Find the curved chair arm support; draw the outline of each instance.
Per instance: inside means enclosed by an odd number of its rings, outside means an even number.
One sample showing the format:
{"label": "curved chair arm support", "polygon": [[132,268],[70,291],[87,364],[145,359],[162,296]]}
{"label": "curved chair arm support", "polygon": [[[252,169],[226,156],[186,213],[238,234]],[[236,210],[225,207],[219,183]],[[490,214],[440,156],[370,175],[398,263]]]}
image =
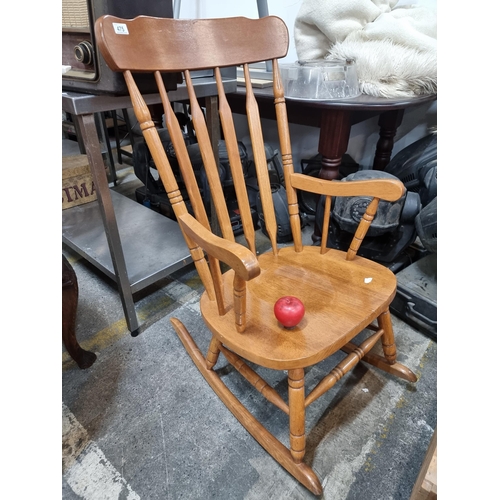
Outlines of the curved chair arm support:
{"label": "curved chair arm support", "polygon": [[310,192],[321,195],[332,196],[370,196],[392,202],[399,200],[404,194],[406,190],[404,185],[401,181],[394,179],[382,179],[360,180],[347,182],[326,180],[313,177],[304,174],[292,173],[290,177],[291,186],[296,189],[304,190]]}
{"label": "curved chair arm support", "polygon": [[362,180],[346,182],[325,180],[297,173],[293,173],[287,178],[292,188],[326,196],[321,243],[321,254],[325,253],[327,249],[327,239],[330,209],[332,197],[340,196],[342,197],[367,196],[372,198],[359,224],[352,240],[346,256],[346,260],[352,260],[356,255],[376,213],[380,199],[392,202],[399,200],[405,193],[406,189],[403,183],[397,179],[380,179]]}
{"label": "curved chair arm support", "polygon": [[257,258],[249,249],[238,243],[229,241],[215,235],[208,230],[193,217],[189,214],[184,214],[178,217],[178,221],[182,229],[188,237],[210,255],[223,262],[232,268],[239,277],[246,281],[253,279],[260,274],[260,267]]}

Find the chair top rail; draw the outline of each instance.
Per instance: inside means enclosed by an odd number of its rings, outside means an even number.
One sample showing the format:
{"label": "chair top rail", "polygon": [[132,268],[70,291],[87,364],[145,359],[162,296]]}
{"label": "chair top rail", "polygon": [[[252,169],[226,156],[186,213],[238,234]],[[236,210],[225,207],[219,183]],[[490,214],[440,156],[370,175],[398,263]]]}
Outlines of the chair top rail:
{"label": "chair top rail", "polygon": [[177,19],[140,16],[133,19],[125,19],[110,15],[103,15],[95,22],[95,30],[98,47],[109,67],[115,71],[129,70],[136,72],[199,70],[217,67],[225,67],[258,62],[286,56],[288,50],[289,36],[286,24],[278,17],[272,16],[256,19],[237,17],[206,19]]}

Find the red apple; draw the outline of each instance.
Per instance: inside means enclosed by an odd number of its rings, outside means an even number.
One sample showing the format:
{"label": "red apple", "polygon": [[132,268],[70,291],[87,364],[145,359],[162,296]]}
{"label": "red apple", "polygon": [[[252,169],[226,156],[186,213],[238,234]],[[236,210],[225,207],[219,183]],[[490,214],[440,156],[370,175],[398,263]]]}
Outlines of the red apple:
{"label": "red apple", "polygon": [[277,300],[274,306],[274,313],[277,319],[284,327],[291,328],[296,326],[303,318],[305,311],[305,307],[301,300],[293,296],[284,296]]}

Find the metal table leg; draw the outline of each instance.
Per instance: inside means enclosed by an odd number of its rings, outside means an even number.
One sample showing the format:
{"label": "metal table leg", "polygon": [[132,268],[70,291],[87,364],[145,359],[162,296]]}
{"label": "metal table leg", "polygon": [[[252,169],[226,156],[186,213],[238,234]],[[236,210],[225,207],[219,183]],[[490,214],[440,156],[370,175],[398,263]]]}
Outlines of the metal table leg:
{"label": "metal table leg", "polygon": [[104,142],[106,147],[106,152],[105,154],[109,169],[110,177],[109,182],[113,182],[116,187],[117,178],[113,155],[112,149],[110,141],[109,134],[106,123],[105,112],[100,113],[96,113],[94,118],[96,126],[96,130],[98,130],[98,137],[100,136]]}
{"label": "metal table leg", "polygon": [[137,318],[121,242],[107,178],[95,121],[93,113],[75,116],[82,135],[94,182],[101,215],[116,277],[118,289],[122,303],[128,328],[133,336],[139,335],[139,326]]}
{"label": "metal table leg", "polygon": [[111,111],[111,112],[113,123],[113,127],[115,138],[117,157],[118,163],[122,165],[122,158],[120,142],[120,135],[119,131],[118,120],[116,110]]}
{"label": "metal table leg", "polygon": [[[205,98],[206,114],[209,134],[216,164],[219,165],[219,148],[218,146],[220,138],[220,132],[218,112],[218,96],[209,96]],[[214,233],[220,236],[222,235],[214,204],[212,198],[210,198],[211,219],[210,222]]]}

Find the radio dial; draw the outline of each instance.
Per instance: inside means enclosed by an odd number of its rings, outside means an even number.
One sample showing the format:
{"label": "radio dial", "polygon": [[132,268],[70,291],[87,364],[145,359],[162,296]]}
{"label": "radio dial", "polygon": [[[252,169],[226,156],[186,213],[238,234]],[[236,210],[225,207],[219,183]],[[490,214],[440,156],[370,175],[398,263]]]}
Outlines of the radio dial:
{"label": "radio dial", "polygon": [[76,59],[81,63],[88,65],[92,64],[93,58],[93,49],[92,44],[88,41],[83,41],[74,47],[74,54]]}

